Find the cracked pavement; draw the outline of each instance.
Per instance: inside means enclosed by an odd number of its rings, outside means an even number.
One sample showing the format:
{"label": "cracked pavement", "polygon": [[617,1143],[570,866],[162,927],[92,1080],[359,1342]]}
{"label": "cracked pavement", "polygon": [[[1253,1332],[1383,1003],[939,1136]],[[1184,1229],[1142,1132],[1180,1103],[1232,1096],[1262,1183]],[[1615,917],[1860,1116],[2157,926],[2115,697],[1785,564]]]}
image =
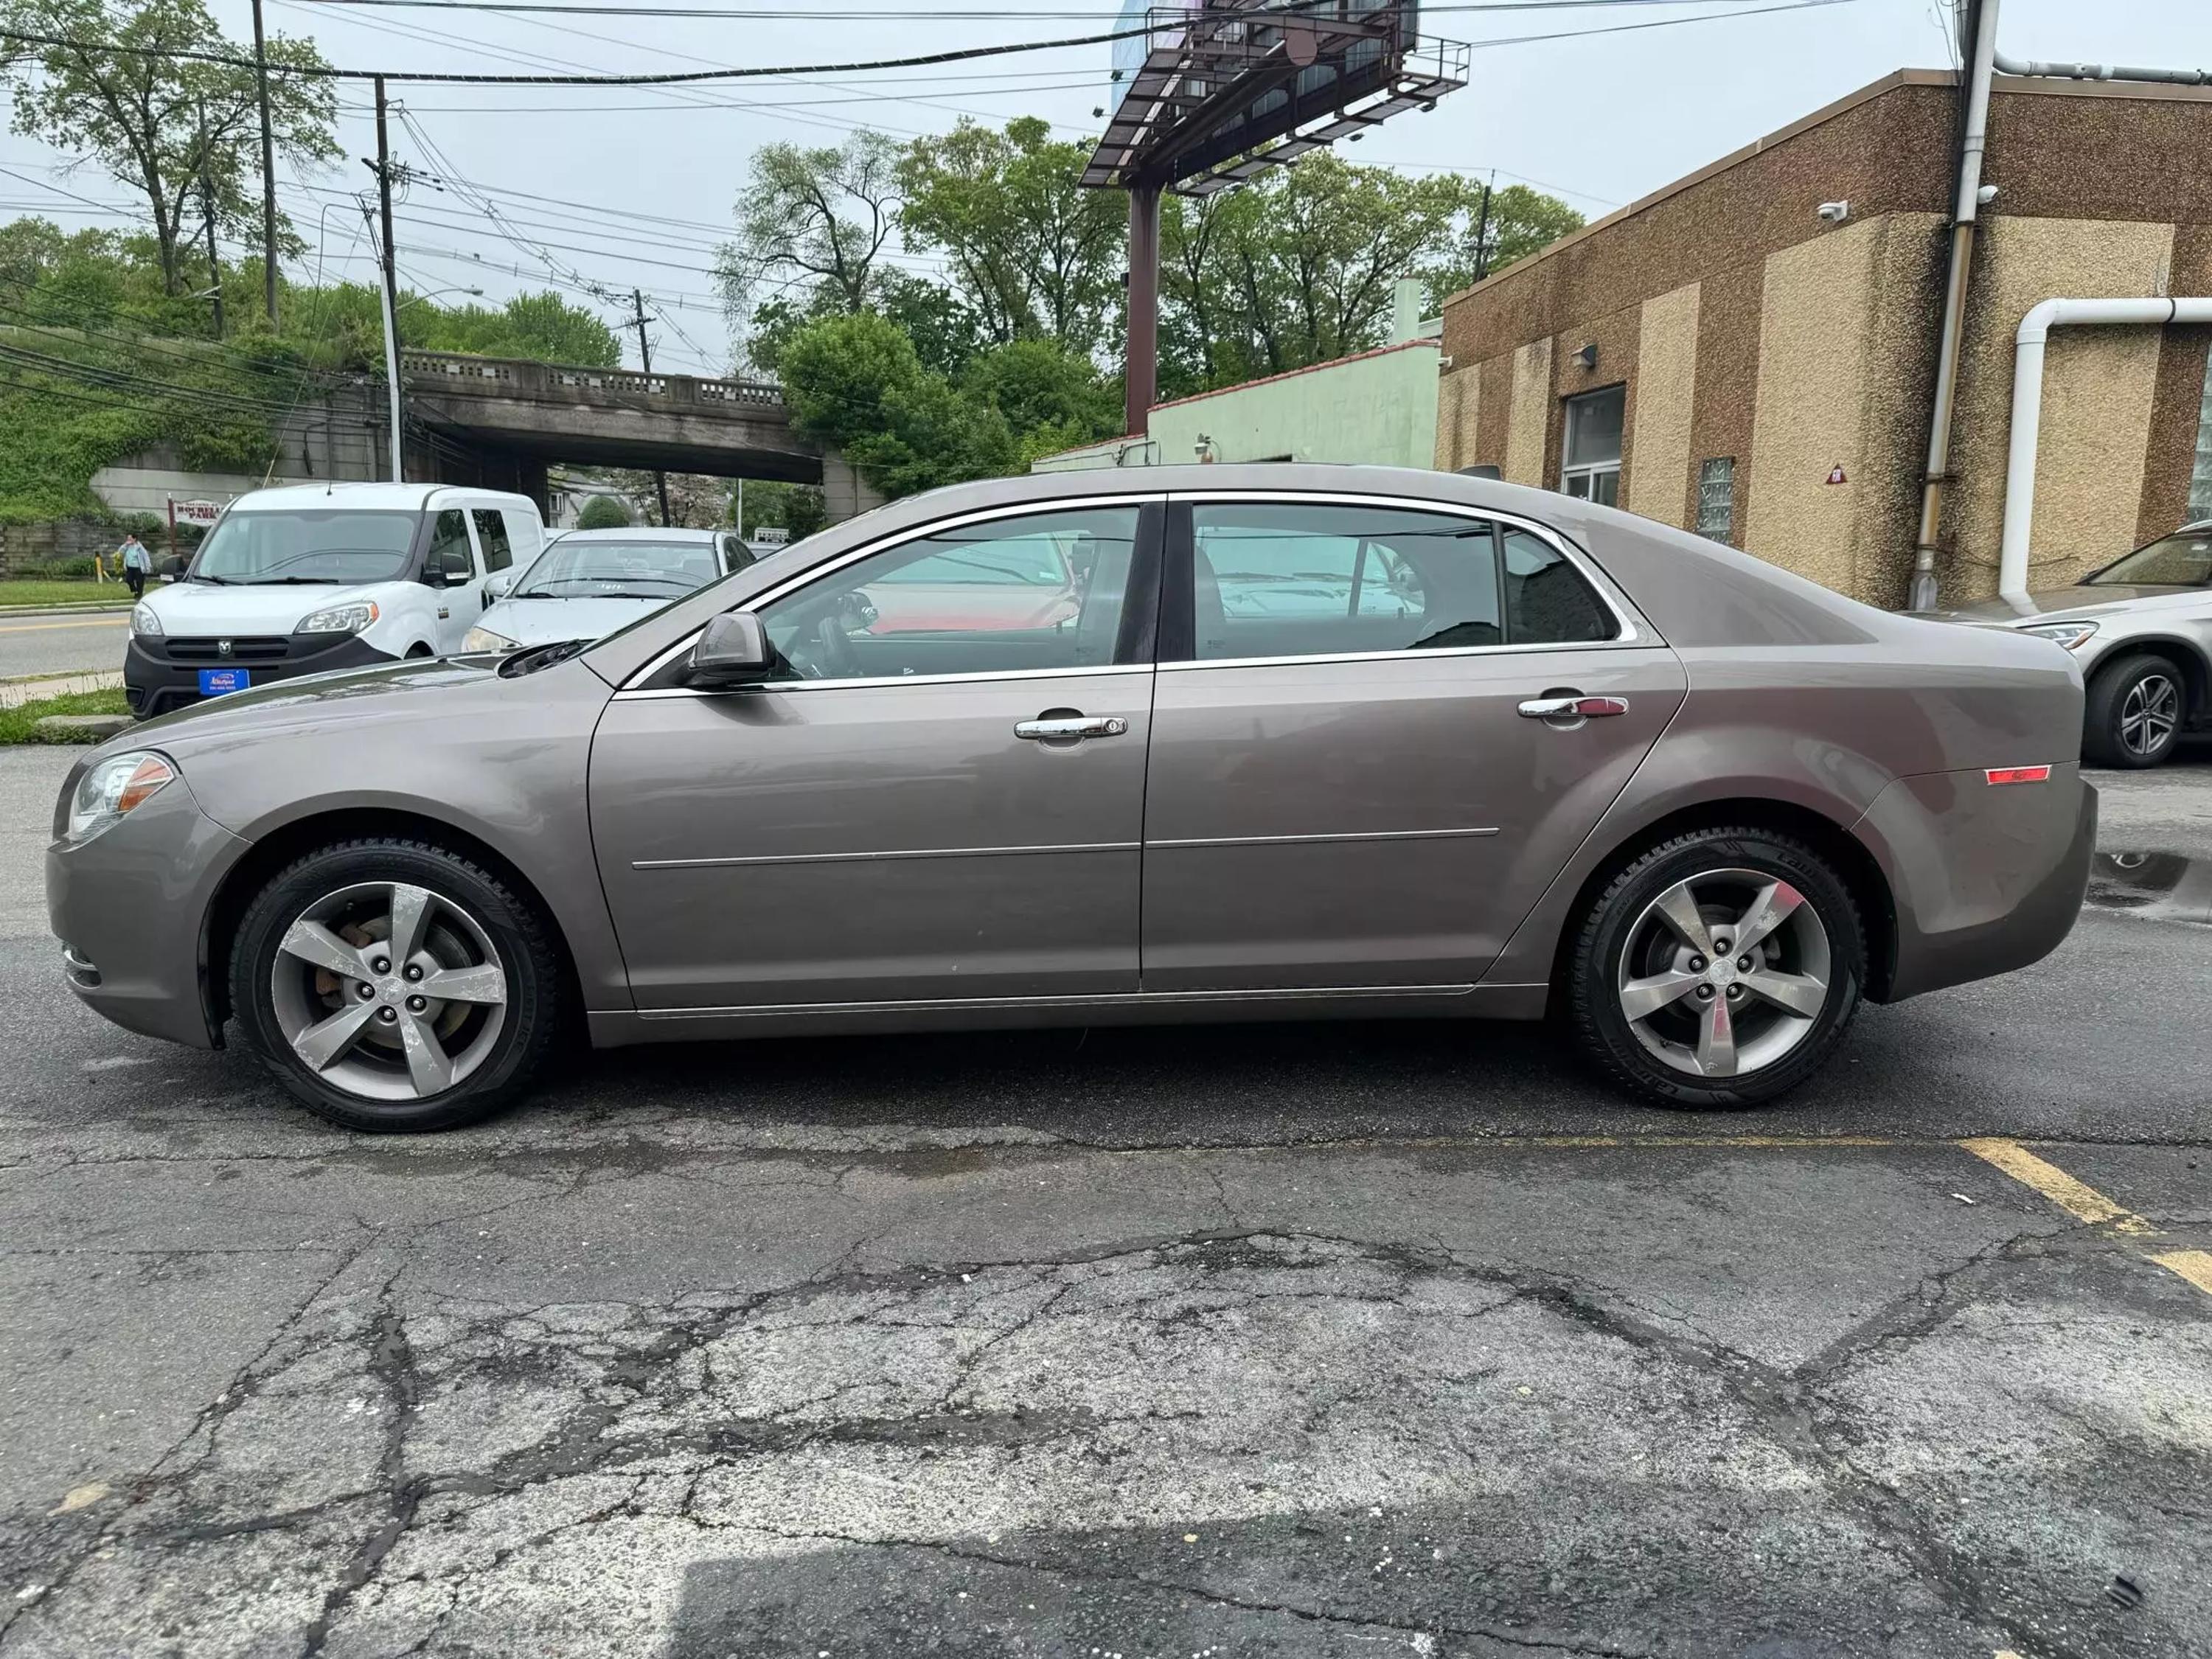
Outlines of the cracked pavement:
{"label": "cracked pavement", "polygon": [[[0,751],[0,981],[15,1008],[0,1069],[0,1656],[2198,1656],[2212,1641],[2212,1296],[2151,1256],[2212,1247],[2212,926],[2100,909],[2051,961],[2014,978],[1868,1012],[1831,1074],[1778,1108],[1729,1116],[1658,1114],[1607,1097],[1533,1030],[1379,1024],[781,1042],[607,1055],[568,1067],[537,1104],[474,1132],[405,1141],[345,1136],[295,1111],[242,1056],[173,1051],[109,1029],[73,1003],[46,937],[38,858],[65,755]],[[2106,847],[2212,858],[2212,766],[2106,781]],[[1956,1142],[2011,1136],[2126,1210],[2145,1231],[2084,1222]]]}

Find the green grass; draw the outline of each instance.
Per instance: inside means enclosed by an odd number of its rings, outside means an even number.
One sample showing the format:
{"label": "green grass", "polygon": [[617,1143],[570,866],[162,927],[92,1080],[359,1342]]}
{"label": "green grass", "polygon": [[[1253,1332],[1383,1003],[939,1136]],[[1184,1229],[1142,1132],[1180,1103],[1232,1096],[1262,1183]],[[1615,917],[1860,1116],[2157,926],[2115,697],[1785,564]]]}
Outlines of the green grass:
{"label": "green grass", "polygon": [[26,702],[14,708],[0,708],[0,745],[84,741],[76,738],[56,739],[37,735],[34,730],[36,720],[52,714],[118,714],[129,713],[124,691],[117,690],[67,694]]}
{"label": "green grass", "polygon": [[118,580],[100,585],[88,579],[73,580],[0,580],[0,608],[18,608],[97,604],[127,605],[131,603],[128,588]]}

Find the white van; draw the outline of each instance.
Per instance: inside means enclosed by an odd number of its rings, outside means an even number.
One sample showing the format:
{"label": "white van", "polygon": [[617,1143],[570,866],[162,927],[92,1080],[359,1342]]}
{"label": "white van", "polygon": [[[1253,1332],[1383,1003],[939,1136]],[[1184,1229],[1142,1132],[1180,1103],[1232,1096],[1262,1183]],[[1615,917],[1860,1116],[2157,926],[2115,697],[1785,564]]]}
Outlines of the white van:
{"label": "white van", "polygon": [[538,509],[526,496],[458,486],[365,483],[284,487],[251,492],[231,503],[176,583],[150,587],[133,611],[125,669],[126,699],[134,714],[150,718],[234,690],[330,670],[456,652],[483,610],[539,555],[545,536]]}

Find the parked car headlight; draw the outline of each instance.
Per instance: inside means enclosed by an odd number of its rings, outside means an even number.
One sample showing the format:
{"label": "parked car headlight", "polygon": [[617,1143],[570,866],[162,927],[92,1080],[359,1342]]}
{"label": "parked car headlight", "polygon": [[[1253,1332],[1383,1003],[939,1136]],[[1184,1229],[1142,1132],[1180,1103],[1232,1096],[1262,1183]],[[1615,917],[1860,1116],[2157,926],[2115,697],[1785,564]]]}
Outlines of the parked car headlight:
{"label": "parked car headlight", "polygon": [[464,653],[485,652],[493,653],[507,653],[518,648],[520,642],[482,626],[471,627],[465,636],[461,647]]}
{"label": "parked car headlight", "polygon": [[144,636],[159,636],[163,635],[164,630],[158,617],[149,605],[141,603],[133,606],[130,617],[131,630],[134,635]]}
{"label": "parked car headlight", "polygon": [[361,601],[337,605],[312,613],[299,623],[295,631],[308,634],[357,634],[374,623],[380,615],[378,606],[372,601]]}
{"label": "parked car headlight", "polygon": [[132,751],[112,757],[90,768],[80,779],[71,803],[65,840],[79,844],[102,832],[149,799],[177,775],[172,763],[161,755],[149,751]]}
{"label": "parked car headlight", "polygon": [[2075,621],[2039,623],[2022,628],[2020,631],[2052,641],[2070,651],[2078,648],[2097,632],[2098,623],[2089,621]]}

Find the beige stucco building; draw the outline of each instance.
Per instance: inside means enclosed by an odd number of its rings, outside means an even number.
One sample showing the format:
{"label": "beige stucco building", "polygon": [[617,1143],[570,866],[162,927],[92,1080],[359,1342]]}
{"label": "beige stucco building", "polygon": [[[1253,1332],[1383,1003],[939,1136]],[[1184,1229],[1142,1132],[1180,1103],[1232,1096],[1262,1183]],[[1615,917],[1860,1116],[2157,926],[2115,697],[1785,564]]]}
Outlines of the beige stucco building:
{"label": "beige stucco building", "polygon": [[[1435,461],[1439,468],[1496,467],[1506,478],[1586,494],[1725,540],[1874,604],[1905,603],[1927,447],[1959,117],[1953,75],[1903,70],[1664,188],[1454,297],[1445,305]],[[1974,258],[1939,575],[1944,604],[1989,596],[1996,587],[2017,327],[2043,299],[2212,295],[2212,89],[1998,77],[1993,93],[1985,180],[1994,185]],[[2054,586],[2212,508],[2212,407],[2205,394],[2209,328],[2066,328],[2052,335],[2045,376],[2031,560],[2033,586]]]}

